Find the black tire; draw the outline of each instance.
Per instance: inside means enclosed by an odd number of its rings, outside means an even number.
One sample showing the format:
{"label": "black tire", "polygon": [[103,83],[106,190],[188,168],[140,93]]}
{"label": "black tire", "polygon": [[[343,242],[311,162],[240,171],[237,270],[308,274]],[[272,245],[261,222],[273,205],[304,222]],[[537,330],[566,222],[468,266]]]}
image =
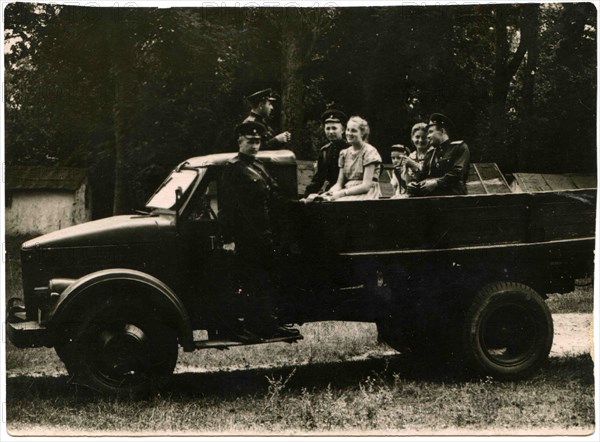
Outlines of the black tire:
{"label": "black tire", "polygon": [[56,350],[66,367],[75,383],[86,386],[102,394],[113,395],[127,395],[145,393],[158,386],[161,380],[172,373],[176,364],[178,353],[177,335],[175,330],[164,323],[151,309],[134,302],[110,298],[91,309],[68,340],[57,346]]}
{"label": "black tire", "polygon": [[535,371],[547,358],[552,346],[553,336],[553,325],[550,311],[541,296],[528,286],[513,282],[497,282],[484,286],[474,298],[467,312],[462,337],[464,355],[467,363],[480,374],[507,380],[523,378]]}

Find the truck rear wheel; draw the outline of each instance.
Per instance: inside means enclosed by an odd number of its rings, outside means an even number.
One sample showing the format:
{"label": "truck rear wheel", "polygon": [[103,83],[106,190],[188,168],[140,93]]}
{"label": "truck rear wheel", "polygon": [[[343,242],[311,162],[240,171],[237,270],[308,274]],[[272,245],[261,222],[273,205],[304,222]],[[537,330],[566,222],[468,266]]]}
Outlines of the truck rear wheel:
{"label": "truck rear wheel", "polygon": [[547,358],[551,348],[553,339],[553,325],[550,311],[541,296],[528,286],[513,282],[497,282],[485,286],[478,292],[466,314],[466,319],[462,337],[464,354],[469,365],[479,373],[501,379],[517,379],[529,375],[541,365]]}
{"label": "truck rear wheel", "polygon": [[139,393],[146,392],[157,385],[161,378],[172,373],[176,364],[178,352],[177,336],[175,330],[162,322],[152,310],[131,302],[127,302],[111,298],[90,311],[79,325],[70,343],[56,349],[76,383],[84,385],[98,392],[111,395]]}

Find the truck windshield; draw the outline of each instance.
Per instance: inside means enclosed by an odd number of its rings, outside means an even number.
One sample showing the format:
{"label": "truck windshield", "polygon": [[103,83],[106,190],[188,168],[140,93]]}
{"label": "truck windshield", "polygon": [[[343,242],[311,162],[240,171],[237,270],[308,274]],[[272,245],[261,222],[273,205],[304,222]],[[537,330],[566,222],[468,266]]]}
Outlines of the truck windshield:
{"label": "truck windshield", "polygon": [[182,195],[186,193],[198,175],[203,176],[207,169],[201,169],[199,170],[186,170],[174,171],[162,184],[150,199],[146,205],[148,208],[161,209],[173,209],[176,202],[176,189],[181,187]]}

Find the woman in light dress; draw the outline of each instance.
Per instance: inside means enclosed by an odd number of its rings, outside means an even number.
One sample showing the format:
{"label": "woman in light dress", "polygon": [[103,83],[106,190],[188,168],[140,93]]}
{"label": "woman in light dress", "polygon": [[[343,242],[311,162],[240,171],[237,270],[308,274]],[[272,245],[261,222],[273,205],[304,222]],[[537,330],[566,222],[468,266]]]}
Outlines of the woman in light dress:
{"label": "woman in light dress", "polygon": [[419,122],[414,125],[411,130],[411,140],[415,149],[407,157],[403,152],[404,146],[400,145],[396,145],[392,146],[392,161],[394,168],[391,174],[391,178],[390,183],[394,190],[393,198],[403,198],[408,196],[407,191],[407,184],[415,180],[415,172],[421,169],[428,146],[427,141],[427,125],[423,122]]}
{"label": "woman in light dress", "polygon": [[348,121],[346,129],[346,138],[350,146],[340,152],[339,161],[340,170],[336,184],[327,192],[322,195],[325,200],[330,201],[364,200],[377,199],[381,196],[380,186],[378,181],[381,168],[382,159],[376,148],[367,142],[370,132],[368,122],[359,116],[352,116]]}

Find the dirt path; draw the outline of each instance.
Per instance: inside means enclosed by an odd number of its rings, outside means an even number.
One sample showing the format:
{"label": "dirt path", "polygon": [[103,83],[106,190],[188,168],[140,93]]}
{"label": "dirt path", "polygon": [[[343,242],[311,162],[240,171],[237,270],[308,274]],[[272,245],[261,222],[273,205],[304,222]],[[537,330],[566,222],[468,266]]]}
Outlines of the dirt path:
{"label": "dirt path", "polygon": [[553,357],[593,352],[593,315],[590,313],[563,313],[563,314],[553,314],[554,330],[554,340],[550,355]]}

